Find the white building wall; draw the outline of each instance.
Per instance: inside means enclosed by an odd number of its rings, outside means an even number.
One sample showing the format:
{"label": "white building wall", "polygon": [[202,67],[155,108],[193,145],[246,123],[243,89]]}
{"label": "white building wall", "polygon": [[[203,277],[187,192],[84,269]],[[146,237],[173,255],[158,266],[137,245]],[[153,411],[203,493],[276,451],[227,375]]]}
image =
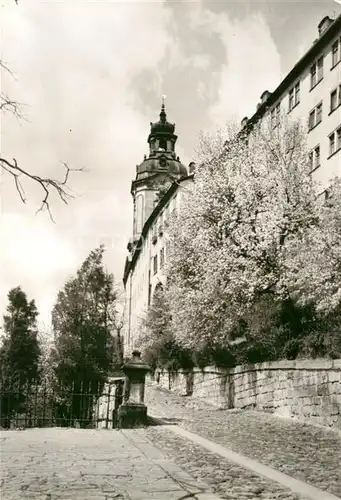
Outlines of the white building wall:
{"label": "white building wall", "polygon": [[[338,34],[319,54],[315,59],[316,61],[323,55],[323,78],[317,85],[311,88],[311,76],[310,69],[313,61],[303,71],[290,88],[287,88],[276,102],[270,109],[274,109],[280,102],[281,112],[287,113],[293,120],[304,119],[308,125],[309,116],[310,112],[322,101],[322,121],[316,126],[308,132],[307,144],[309,149],[314,149],[318,144],[320,147],[320,166],[312,174],[314,180],[321,184],[322,190],[327,188],[330,181],[333,177],[341,175],[341,149],[330,157],[329,150],[329,135],[341,125],[341,106],[331,113],[330,110],[330,93],[341,84],[341,62],[332,68],[332,46],[335,41],[341,38],[341,29]],[[289,112],[289,93],[291,89],[298,82],[300,82],[300,102]],[[266,117],[268,120],[271,110],[267,113]]]}
{"label": "white building wall", "polygon": [[[281,113],[287,113],[294,120],[299,119],[304,120],[308,123],[310,111],[322,101],[322,121],[308,133],[308,148],[312,149],[319,145],[320,149],[320,166],[312,172],[313,179],[321,184],[321,191],[327,188],[332,178],[341,175],[341,148],[331,156],[329,149],[329,135],[339,127],[341,127],[341,106],[330,113],[330,93],[341,84],[341,29],[331,42],[315,57],[315,62],[323,55],[323,79],[311,89],[311,76],[310,71],[313,60],[307,66],[290,86],[284,90],[278,99],[264,116],[264,121],[268,119],[272,109],[280,104]],[[165,283],[166,277],[160,264],[160,254],[165,245],[165,237],[159,233],[159,227],[163,226],[169,215],[175,207],[179,208],[194,178],[190,178],[181,182],[177,190],[159,215],[150,229],[146,239],[143,243],[143,249],[138,258],[135,268],[130,274],[127,284],[128,302],[131,297],[128,333],[125,336],[125,343],[126,354],[132,351],[139,328],[139,323],[146,313],[148,306],[148,300],[152,298],[155,288],[159,282]],[[291,89],[298,82],[300,82],[300,96],[299,103],[289,111],[289,93]],[[144,222],[153,211],[155,192],[146,190],[144,195],[149,197],[145,202]],[[332,45],[339,38],[339,63],[332,67]],[[154,260],[157,256],[157,269],[154,273]],[[164,249],[166,260],[168,255]]]}
{"label": "white building wall", "polygon": [[[177,189],[155,220],[142,244],[142,249],[137,260],[135,267],[130,274],[126,285],[127,301],[127,312],[126,325],[124,337],[124,346],[125,356],[130,356],[136,345],[136,340],[139,334],[140,324],[148,310],[149,300],[151,301],[156,287],[159,283],[166,285],[166,276],[164,272],[164,268],[167,258],[166,246],[165,242],[166,238],[165,224],[171,213],[180,207],[181,203],[186,193],[193,181],[193,176],[180,182]],[[164,256],[163,264],[161,255],[163,250]],[[154,269],[155,257],[157,263]],[[132,302],[129,309],[129,300]]]}

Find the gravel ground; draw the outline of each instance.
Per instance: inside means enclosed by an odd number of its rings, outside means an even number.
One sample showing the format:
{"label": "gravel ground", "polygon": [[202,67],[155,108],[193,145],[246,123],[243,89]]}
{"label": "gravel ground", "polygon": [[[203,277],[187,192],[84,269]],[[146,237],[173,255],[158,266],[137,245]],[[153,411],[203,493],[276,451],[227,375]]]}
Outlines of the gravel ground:
{"label": "gravel ground", "polygon": [[150,415],[166,416],[170,421],[217,443],[231,450],[256,460],[286,474],[341,497],[341,434],[332,430],[312,426],[295,421],[276,417],[270,414],[255,411],[221,410],[189,397],[182,397],[164,390],[153,385],[146,388],[146,401]]}
{"label": "gravel ground", "polygon": [[227,500],[248,500],[252,499],[267,500],[279,499],[284,500],[296,500],[304,498],[275,483],[257,475],[214,454],[207,451],[200,446],[176,436],[165,427],[150,427],[146,434],[153,444],[161,449],[163,454],[170,458],[175,458],[178,465],[192,476],[200,481],[203,481],[211,485],[214,492],[217,496]]}

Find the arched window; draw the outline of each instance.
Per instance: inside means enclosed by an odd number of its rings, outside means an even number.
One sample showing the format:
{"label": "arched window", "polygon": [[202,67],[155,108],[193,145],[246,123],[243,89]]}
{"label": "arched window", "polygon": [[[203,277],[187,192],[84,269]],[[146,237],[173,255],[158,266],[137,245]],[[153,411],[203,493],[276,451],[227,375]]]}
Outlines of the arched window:
{"label": "arched window", "polygon": [[167,151],[167,143],[166,139],[161,138],[159,142],[159,148],[163,149],[163,150]]}
{"label": "arched window", "polygon": [[136,199],[136,231],[137,233],[141,233],[142,232],[143,222],[143,208],[144,210],[143,203],[143,195],[138,195]]}

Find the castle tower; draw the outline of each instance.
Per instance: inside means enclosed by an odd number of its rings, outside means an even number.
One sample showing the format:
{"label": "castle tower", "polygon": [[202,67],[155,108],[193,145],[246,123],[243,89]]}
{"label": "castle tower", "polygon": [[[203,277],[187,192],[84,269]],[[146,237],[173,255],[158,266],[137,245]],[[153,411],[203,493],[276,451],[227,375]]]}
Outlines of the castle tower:
{"label": "castle tower", "polygon": [[187,169],[176,155],[175,148],[177,137],[174,133],[175,129],[175,125],[167,121],[164,100],[163,100],[159,117],[159,121],[150,124],[150,132],[147,141],[149,145],[149,156],[145,156],[141,164],[136,166],[136,178],[132,181],[131,192],[133,199],[134,210],[133,217],[133,240],[129,243],[130,251],[138,240],[141,234],[144,225],[162,195],[174,181],[188,175]]}

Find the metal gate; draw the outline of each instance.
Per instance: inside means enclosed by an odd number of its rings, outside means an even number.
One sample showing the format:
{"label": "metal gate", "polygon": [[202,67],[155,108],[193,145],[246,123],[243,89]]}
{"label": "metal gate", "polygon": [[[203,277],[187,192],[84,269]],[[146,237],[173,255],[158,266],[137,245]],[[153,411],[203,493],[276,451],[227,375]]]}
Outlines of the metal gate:
{"label": "metal gate", "polygon": [[[7,429],[18,429],[34,427],[69,427],[92,428],[98,427],[99,421],[103,421],[99,414],[101,402],[111,397],[104,392],[105,383],[98,381],[75,381],[70,384],[58,384],[53,381],[46,379],[44,380],[33,380],[24,383],[0,380],[0,427]],[[123,403],[118,392],[116,396],[116,391],[112,394],[115,398],[115,410],[117,405]],[[106,406],[110,407],[109,399]],[[107,418],[112,419],[111,414]]]}

